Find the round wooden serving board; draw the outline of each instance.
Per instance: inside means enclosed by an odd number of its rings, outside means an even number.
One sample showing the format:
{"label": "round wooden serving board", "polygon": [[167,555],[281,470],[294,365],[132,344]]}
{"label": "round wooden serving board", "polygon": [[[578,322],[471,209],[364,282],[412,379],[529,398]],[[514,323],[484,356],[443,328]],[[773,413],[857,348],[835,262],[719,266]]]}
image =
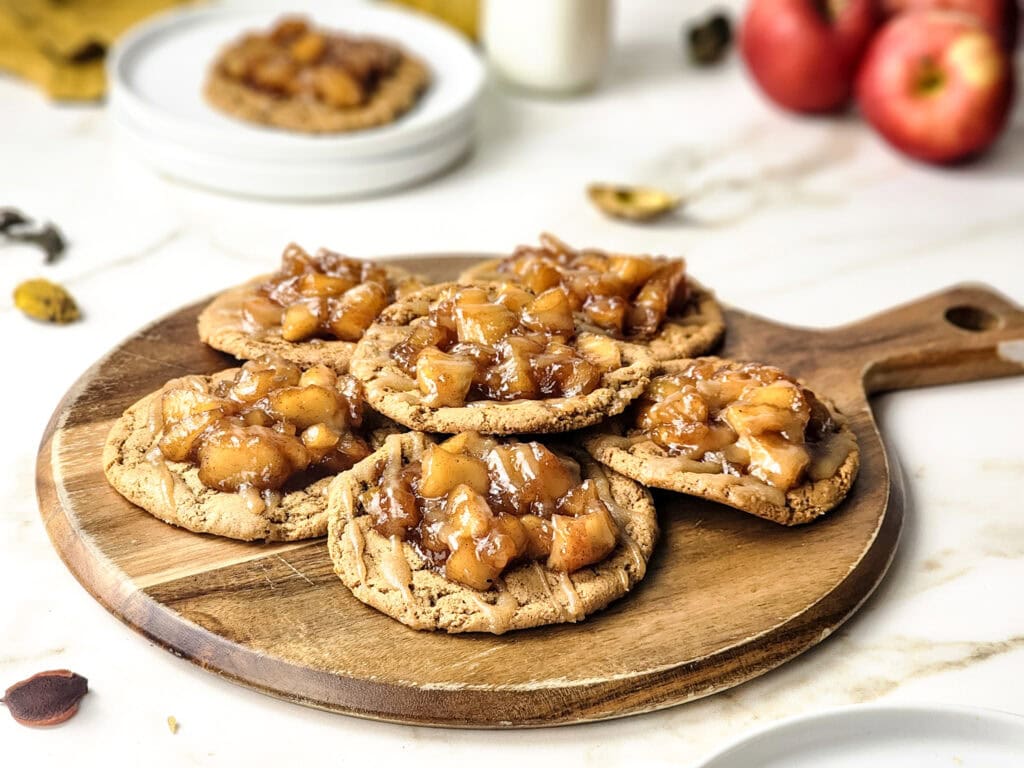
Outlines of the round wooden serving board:
{"label": "round wooden serving board", "polygon": [[[519,727],[583,722],[653,710],[715,693],[762,674],[827,638],[866,599],[881,579],[895,551],[904,510],[899,474],[887,458],[868,405],[867,392],[1024,372],[1024,312],[986,288],[961,286],[851,326],[823,331],[789,328],[731,309],[723,356],[777,363],[832,399],[851,420],[862,450],[862,468],[849,498],[831,514],[808,526],[788,529],[722,506],[670,494],[655,494],[663,532],[645,580],[628,596],[578,625],[561,625],[497,636],[415,632],[358,602],[334,575],[324,540],[276,545],[249,544],[192,533],[164,524],[122,498],[105,482],[100,455],[108,430],[125,408],[172,377],[231,367],[233,361],[199,343],[194,325],[203,302],[184,308],[135,334],[86,371],[58,407],[40,445],[37,486],[42,516],[55,548],[82,585],[114,615],[168,650],[226,678],[290,701],[368,718],[444,726]],[[398,263],[436,279],[449,278],[473,262],[471,257],[401,259]]]}

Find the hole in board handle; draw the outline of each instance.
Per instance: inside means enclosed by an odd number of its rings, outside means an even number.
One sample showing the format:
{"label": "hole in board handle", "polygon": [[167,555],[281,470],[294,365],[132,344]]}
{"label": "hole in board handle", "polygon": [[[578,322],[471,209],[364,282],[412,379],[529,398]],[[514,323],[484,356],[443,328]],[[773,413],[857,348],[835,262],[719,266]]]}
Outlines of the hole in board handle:
{"label": "hole in board handle", "polygon": [[944,315],[946,321],[961,329],[972,332],[980,332],[990,330],[1001,326],[1002,322],[1000,318],[989,310],[980,307],[969,305],[959,305],[947,309]]}

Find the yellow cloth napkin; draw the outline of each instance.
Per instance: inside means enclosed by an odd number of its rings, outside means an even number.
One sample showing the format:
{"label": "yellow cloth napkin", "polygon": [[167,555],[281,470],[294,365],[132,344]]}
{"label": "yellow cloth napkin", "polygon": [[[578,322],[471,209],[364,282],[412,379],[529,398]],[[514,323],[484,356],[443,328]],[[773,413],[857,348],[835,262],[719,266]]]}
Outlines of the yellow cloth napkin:
{"label": "yellow cloth napkin", "polygon": [[461,31],[473,40],[477,39],[478,32],[480,0],[391,0],[399,4],[408,6],[435,17]]}
{"label": "yellow cloth napkin", "polygon": [[0,0],[0,68],[30,80],[45,90],[52,99],[93,100],[104,96],[106,87],[103,59],[108,49],[120,34],[139,21],[154,13],[182,3],[186,0]]}

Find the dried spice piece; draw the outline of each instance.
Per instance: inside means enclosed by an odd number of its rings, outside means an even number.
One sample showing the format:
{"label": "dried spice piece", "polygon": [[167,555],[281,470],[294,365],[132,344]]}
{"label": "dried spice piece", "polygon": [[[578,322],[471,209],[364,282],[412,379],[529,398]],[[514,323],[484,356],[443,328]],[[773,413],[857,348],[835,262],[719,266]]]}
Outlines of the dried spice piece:
{"label": "dried spice piece", "polygon": [[691,61],[698,66],[707,66],[715,64],[722,60],[729,49],[732,39],[732,31],[730,19],[722,11],[712,15],[708,20],[688,25],[684,31],[684,41]]}
{"label": "dried spice piece", "polygon": [[0,232],[5,234],[18,225],[29,223],[29,220],[19,211],[9,208],[0,209]]}
{"label": "dried spice piece", "polygon": [[39,224],[27,217],[21,212],[12,208],[1,208],[0,213],[0,234],[8,241],[35,245],[46,253],[45,264],[55,263],[65,251],[66,243],[59,229],[51,223]]}
{"label": "dried spice piece", "polygon": [[594,205],[607,215],[612,217],[634,221],[648,221],[659,217],[677,208],[681,202],[681,198],[660,189],[649,187],[603,184],[594,183],[588,186],[587,193]]}
{"label": "dried spice piece", "polygon": [[74,299],[62,286],[42,278],[26,280],[16,287],[14,293],[14,303],[23,312],[34,319],[61,324],[70,323],[80,318],[80,312]]}
{"label": "dried spice piece", "polygon": [[39,673],[8,688],[0,703],[4,703],[16,721],[24,725],[33,726],[52,726],[65,721],[77,713],[81,698],[89,691],[87,679],[68,670],[52,670]]}

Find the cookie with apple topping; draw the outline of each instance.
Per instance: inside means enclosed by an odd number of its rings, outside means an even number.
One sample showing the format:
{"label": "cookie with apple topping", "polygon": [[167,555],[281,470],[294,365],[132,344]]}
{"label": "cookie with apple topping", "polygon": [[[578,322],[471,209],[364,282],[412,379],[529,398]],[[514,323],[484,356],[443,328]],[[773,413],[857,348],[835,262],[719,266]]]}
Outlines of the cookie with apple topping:
{"label": "cookie with apple topping", "polygon": [[194,375],[176,379],[132,405],[112,427],[102,455],[107,479],[120,494],[161,520],[194,531],[244,540],[300,540],[326,534],[326,493],[332,477],[368,456],[384,436],[370,431],[372,425],[364,421],[362,390],[358,381],[322,365],[304,369],[280,359],[266,358],[208,376]]}
{"label": "cookie with apple topping", "polygon": [[284,17],[266,32],[249,32],[223,49],[209,71],[204,91],[207,100],[220,111],[240,120],[306,133],[319,134],[349,132],[393,122],[414,106],[430,81],[426,64],[391,42],[317,28],[301,17]]}
{"label": "cookie with apple topping", "polygon": [[729,505],[786,526],[810,522],[838,505],[853,485],[859,466],[859,448],[844,416],[800,383],[775,367],[749,362],[736,362],[710,357],[666,363],[663,374],[654,377],[632,409],[619,420],[596,429],[584,439],[584,447],[600,462],[645,485],[702,497]]}
{"label": "cookie with apple topping", "polygon": [[334,481],[329,494],[329,550],[338,576],[359,600],[415,629],[496,633],[550,624],[579,621],[627,593],[643,577],[658,534],[656,513],[646,489],[590,459],[584,452],[464,432],[437,444],[420,432],[389,436],[382,448]]}
{"label": "cookie with apple topping", "polygon": [[592,249],[575,250],[550,234],[541,234],[539,246],[520,246],[509,257],[486,261],[464,272],[460,280],[513,280],[538,293],[559,285],[567,292],[572,308],[585,328],[619,339],[647,346],[658,361],[692,357],[710,351],[722,338],[725,328],[722,311],[713,294],[687,274],[685,260],[659,256],[623,254]]}
{"label": "cookie with apple topping", "polygon": [[280,268],[275,274],[262,276],[220,294],[198,317],[198,330],[201,341],[241,359],[252,359],[271,354],[300,365],[328,364],[338,372],[345,372],[357,342],[382,310],[398,297],[423,287],[420,279],[399,268],[344,256],[323,248],[313,256],[294,243],[285,247]]}
{"label": "cookie with apple topping", "polygon": [[488,434],[544,433],[563,432],[591,425],[621,411],[642,392],[655,365],[647,349],[589,332],[579,332],[566,290],[556,286],[538,294],[511,283],[463,285],[448,283],[422,289],[387,308],[361,339],[351,362],[351,372],[364,383],[367,400],[373,408],[410,429],[447,433],[473,430]]}

